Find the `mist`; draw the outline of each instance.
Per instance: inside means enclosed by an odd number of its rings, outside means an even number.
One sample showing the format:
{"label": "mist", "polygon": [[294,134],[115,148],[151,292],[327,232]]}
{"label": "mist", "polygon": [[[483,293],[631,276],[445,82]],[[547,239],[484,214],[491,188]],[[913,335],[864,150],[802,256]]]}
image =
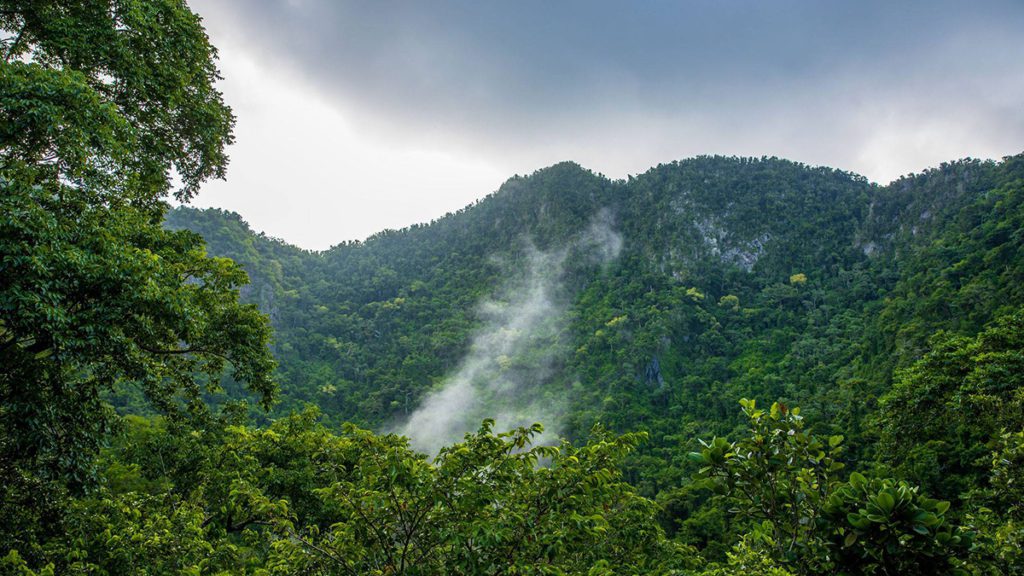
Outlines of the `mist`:
{"label": "mist", "polygon": [[445,378],[440,388],[428,394],[397,432],[409,437],[414,449],[432,456],[445,446],[461,440],[465,434],[476,430],[485,418],[494,418],[498,431],[541,422],[546,428],[537,443],[552,443],[561,431],[567,400],[564,395],[543,386],[551,380],[570,352],[562,336],[568,325],[566,313],[571,302],[564,280],[567,260],[580,258],[591,263],[606,264],[617,258],[622,246],[622,237],[614,230],[609,212],[603,211],[592,220],[590,227],[560,247],[546,251],[539,250],[527,239],[521,258],[500,262],[506,272],[504,282],[493,295],[477,304],[477,313],[483,325],[474,332],[469,351],[452,374]]}

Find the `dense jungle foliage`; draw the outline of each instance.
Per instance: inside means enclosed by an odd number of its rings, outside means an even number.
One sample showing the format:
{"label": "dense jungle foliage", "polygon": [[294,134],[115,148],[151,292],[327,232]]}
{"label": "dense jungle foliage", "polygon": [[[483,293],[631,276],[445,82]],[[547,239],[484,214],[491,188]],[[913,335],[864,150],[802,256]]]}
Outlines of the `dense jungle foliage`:
{"label": "dense jungle foliage", "polygon": [[[700,157],[664,165],[624,181],[612,181],[569,162],[513,178],[486,199],[433,222],[312,253],[253,232],[237,214],[167,206],[168,194],[186,203],[205,179],[223,177],[234,118],[214,87],[216,54],[197,18],[181,0],[0,1],[0,210],[0,574],[1023,574],[1024,569],[1024,154],[993,162],[960,160],[881,186],[849,173],[771,158]],[[550,406],[548,427],[486,418],[437,453],[421,454],[396,429],[465,366],[471,356],[479,374],[515,385],[484,397],[483,409],[530,418],[525,406]],[[532,324],[503,324],[525,301],[543,313],[538,335],[491,357],[481,333],[528,331]],[[544,307],[518,294],[542,294]]]}
{"label": "dense jungle foliage", "polygon": [[[993,487],[996,466],[1020,477],[1019,461],[996,456],[1017,453],[1024,416],[1023,374],[1024,156],[995,163],[963,159],[880,187],[848,173],[779,160],[702,157],[658,167],[627,181],[612,182],[568,162],[508,181],[495,195],[431,223],[311,254],[252,232],[236,214],[180,208],[168,214],[168,226],[202,233],[213,253],[231,257],[249,271],[252,283],[244,296],[270,315],[276,335],[283,414],[310,403],[320,407],[325,423],[352,421],[371,428],[390,429],[455,370],[482,325],[478,303],[515,283],[529,252],[569,246],[598,219],[610,220],[623,245],[618,257],[605,264],[570,259],[556,274],[565,301],[562,332],[544,343],[545,356],[529,346],[505,363],[528,366],[556,356],[543,381],[525,383],[520,392],[567,404],[561,435],[585,443],[595,422],[619,433],[643,431],[648,439],[624,458],[621,471],[638,493],[660,504],[658,519],[670,540],[698,548],[705,560],[726,561],[743,533],[743,553],[762,553],[754,521],[778,523],[778,511],[753,516],[730,514],[752,504],[727,506],[693,475],[702,467],[688,457],[698,437],[742,437],[748,421],[736,407],[742,398],[768,398],[783,406],[802,406],[810,428],[829,438],[843,438],[840,461],[869,476],[861,491],[910,490],[916,498],[950,503],[962,536],[990,531],[952,555],[967,559],[969,548],[998,550],[1008,571],[1019,545],[1018,506]],[[805,573],[849,573],[834,564],[837,553],[860,558],[863,573],[909,573],[910,565],[935,568],[916,559],[896,569],[867,569],[870,551],[830,550],[816,534],[803,553],[773,556],[784,569]],[[838,489],[817,480],[819,507]],[[808,569],[811,553],[829,558]],[[809,518],[825,522],[821,508]],[[842,542],[851,526],[836,531]]]}

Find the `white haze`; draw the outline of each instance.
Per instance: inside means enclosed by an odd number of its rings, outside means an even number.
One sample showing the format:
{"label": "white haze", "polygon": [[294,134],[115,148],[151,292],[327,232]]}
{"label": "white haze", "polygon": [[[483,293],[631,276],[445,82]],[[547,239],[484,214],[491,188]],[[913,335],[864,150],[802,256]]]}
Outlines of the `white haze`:
{"label": "white haze", "polygon": [[547,442],[556,437],[561,427],[566,398],[540,394],[542,384],[552,378],[554,365],[566,352],[558,338],[567,326],[565,314],[569,302],[562,280],[567,258],[581,256],[603,264],[617,258],[622,246],[622,238],[612,229],[610,214],[602,211],[586,231],[561,248],[545,252],[538,250],[528,243],[523,262],[504,262],[509,268],[520,267],[520,273],[510,273],[498,296],[486,299],[478,305],[478,313],[484,325],[475,332],[469,351],[454,373],[445,379],[441,388],[428,394],[398,432],[409,437],[414,449],[433,456],[442,447],[457,442],[467,433],[476,430],[485,418],[495,418],[497,429],[504,430],[537,422],[544,424],[546,433],[537,441]]}

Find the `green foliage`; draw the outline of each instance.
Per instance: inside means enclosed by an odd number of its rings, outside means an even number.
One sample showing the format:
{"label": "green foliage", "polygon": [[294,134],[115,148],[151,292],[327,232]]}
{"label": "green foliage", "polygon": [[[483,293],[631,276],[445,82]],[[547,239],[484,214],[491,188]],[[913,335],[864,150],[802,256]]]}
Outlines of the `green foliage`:
{"label": "green foliage", "polygon": [[784,564],[802,566],[800,573],[816,573],[829,567],[826,539],[820,525],[826,512],[826,506],[839,484],[838,473],[845,467],[838,459],[842,452],[843,436],[821,438],[805,432],[800,410],[775,402],[769,410],[757,409],[755,401],[743,399],[741,404],[750,424],[748,436],[734,443],[719,437],[703,443],[702,451],[690,453],[690,458],[701,466],[697,477],[716,492],[727,496],[751,527],[751,544],[768,550],[772,557]]}
{"label": "green foliage", "polygon": [[227,368],[267,406],[274,399],[273,360],[267,348],[269,326],[255,306],[238,304],[238,289],[247,275],[229,260],[206,257],[201,237],[189,232],[171,232],[160,227],[173,181],[182,183],[175,196],[186,201],[205,179],[223,176],[233,117],[215,89],[214,53],[197,18],[181,1],[55,2],[41,1],[0,1],[0,29],[4,37],[0,67],[0,339],[0,480],[6,491],[0,505],[0,538],[13,547],[30,544],[40,533],[59,530],[67,496],[94,485],[92,464],[98,449],[118,420],[102,397],[117,387],[141,390],[151,404],[165,413],[200,421],[208,416],[201,394],[217,391],[220,374]]}
{"label": "green foliage", "polygon": [[836,542],[832,549],[836,555],[836,563],[842,566],[856,567],[863,573],[927,574],[948,573],[951,568],[951,559],[964,558],[970,545],[970,536],[944,518],[950,502],[931,499],[920,494],[919,489],[902,481],[874,478],[869,480],[856,472],[850,475],[849,481],[838,487],[830,496],[824,510],[832,525],[832,537]]}
{"label": "green foliage", "polygon": [[882,398],[877,420],[881,438],[882,455],[903,474],[928,485],[931,490],[951,499],[958,498],[972,487],[981,484],[988,469],[989,446],[1003,431],[1024,430],[1024,312],[1018,311],[998,319],[975,337],[967,338],[940,333],[932,340],[932,350],[910,367],[900,372],[891,390]]}
{"label": "green foliage", "polygon": [[746,540],[741,540],[732,551],[727,554],[727,562],[723,565],[710,567],[697,573],[701,576],[791,576],[791,573],[783,568],[767,554],[755,547],[749,546]]}
{"label": "green foliage", "polygon": [[[618,465],[643,435],[613,436],[598,430],[588,445],[533,446],[532,440],[541,430],[540,425],[497,434],[489,421],[463,442],[446,448],[433,463],[410,450],[404,437],[376,435],[349,425],[337,436],[316,422],[316,413],[308,412],[277,421],[263,429],[227,425],[194,434],[179,434],[161,422],[135,421],[106,457],[107,488],[75,502],[68,512],[67,533],[42,544],[41,563],[52,563],[64,573],[129,574],[167,573],[522,574],[658,574],[693,566],[692,551],[667,541],[654,520],[655,506],[622,480]],[[7,563],[21,567],[15,555]]]}
{"label": "green foliage", "polygon": [[744,541],[790,571],[800,574],[922,574],[953,573],[966,556],[970,543],[967,535],[944,518],[950,504],[927,498],[905,482],[882,478],[868,479],[856,471],[843,483],[836,474],[844,467],[837,459],[842,452],[843,436],[818,437],[804,431],[799,409],[776,403],[767,411],[757,408],[754,400],[742,400],[743,411],[750,423],[749,435],[733,444],[719,437],[703,444],[704,448],[690,457],[702,466],[697,477],[706,485],[722,495],[751,528]]}
{"label": "green foliage", "polygon": [[615,438],[604,436],[579,449],[564,442],[559,448],[529,445],[540,426],[495,435],[489,421],[478,432],[467,436],[465,442],[444,449],[432,465],[408,452],[403,443],[362,432],[351,432],[363,455],[346,479],[318,491],[333,520],[329,530],[310,532],[276,548],[286,569],[316,569],[356,574],[373,572],[423,574],[458,573],[474,574],[521,573],[609,574],[629,572],[660,573],[671,549],[652,520],[654,504],[639,497],[619,477],[616,464],[636,443],[639,437],[631,435]]}
{"label": "green foliage", "polygon": [[149,204],[170,189],[169,173],[174,170],[183,185],[176,193],[181,201],[190,198],[202,182],[212,177],[223,178],[227,160],[224,149],[230,142],[234,118],[214,86],[217,75],[214,50],[195,15],[182,0],[138,1],[134,0],[57,2],[48,0],[6,0],[0,4],[0,28],[5,32],[3,67],[3,123],[5,162],[24,162],[54,178],[77,183],[113,198]]}
{"label": "green foliage", "polygon": [[53,576],[54,572],[52,563],[36,571],[30,569],[27,563],[15,550],[11,550],[6,556],[0,559],[0,575],[7,576]]}
{"label": "green foliage", "polygon": [[976,487],[969,496],[973,507],[967,518],[978,534],[972,560],[973,564],[981,568],[980,573],[1015,575],[1024,574],[1024,432],[1001,434],[991,456],[989,481],[987,485]]}
{"label": "green foliage", "polygon": [[[255,233],[234,213],[166,208],[168,193],[185,202],[210,177],[223,177],[234,119],[215,88],[215,50],[183,0],[0,0],[0,486],[2,574],[295,573],[588,573],[820,574],[1021,573],[1024,382],[1024,154],[994,162],[958,161],[880,187],[852,174],[770,158],[697,157],[615,182],[568,162],[512,179],[483,201],[432,222],[311,253]],[[406,438],[369,433],[343,421],[379,428],[402,419],[461,362],[481,321],[478,303],[501,296],[536,251],[565,252],[564,265],[548,271],[559,313],[544,319],[553,334],[532,349],[494,357],[502,375],[545,364],[528,391],[541,404],[566,402],[566,443],[535,447],[539,426],[495,435],[492,421],[430,461],[410,450]],[[594,239],[594,222],[610,223],[623,249],[610,263],[584,257],[576,239]],[[273,352],[283,386],[275,420],[239,401],[254,395],[263,409],[275,399]],[[742,418],[732,408],[737,400],[753,397],[781,398],[767,411],[743,399]],[[842,478],[844,464],[856,461],[871,471]],[[690,455],[691,438],[715,435]],[[733,443],[723,438],[745,426],[748,435]],[[278,337],[270,347],[268,317]]]}

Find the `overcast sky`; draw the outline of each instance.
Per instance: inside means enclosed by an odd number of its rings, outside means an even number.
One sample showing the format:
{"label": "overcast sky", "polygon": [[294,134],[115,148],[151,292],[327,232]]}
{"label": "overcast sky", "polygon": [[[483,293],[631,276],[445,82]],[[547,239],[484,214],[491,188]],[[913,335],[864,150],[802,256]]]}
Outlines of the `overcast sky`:
{"label": "overcast sky", "polygon": [[238,211],[255,229],[313,250],[435,218],[491,193],[507,178],[568,159],[615,179],[639,173],[655,165],[700,154],[775,156],[857,172],[879,183],[960,157],[998,158],[1024,151],[1024,0],[965,1],[697,0],[626,2],[587,0],[496,1],[190,0],[220,52],[221,87],[238,120],[227,181],[208,183],[194,204]]}

